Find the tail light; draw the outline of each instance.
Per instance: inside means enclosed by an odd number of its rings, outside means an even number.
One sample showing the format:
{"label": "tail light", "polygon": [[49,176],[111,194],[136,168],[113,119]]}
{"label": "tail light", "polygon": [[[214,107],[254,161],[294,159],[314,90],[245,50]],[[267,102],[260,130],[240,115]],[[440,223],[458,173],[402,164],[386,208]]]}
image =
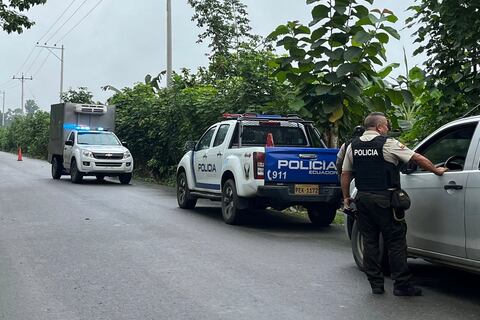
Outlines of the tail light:
{"label": "tail light", "polygon": [[264,179],[265,159],[265,153],[261,152],[254,152],[253,154],[254,174],[254,178],[257,179]]}

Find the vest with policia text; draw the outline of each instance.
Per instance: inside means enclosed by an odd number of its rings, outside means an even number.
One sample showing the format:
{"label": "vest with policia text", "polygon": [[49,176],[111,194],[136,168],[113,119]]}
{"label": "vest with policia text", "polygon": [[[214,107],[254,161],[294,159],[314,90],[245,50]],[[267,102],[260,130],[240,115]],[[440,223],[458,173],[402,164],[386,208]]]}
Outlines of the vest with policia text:
{"label": "vest with policia text", "polygon": [[383,154],[383,148],[388,138],[383,136],[379,136],[369,141],[363,141],[359,138],[354,139],[351,144],[352,148],[353,162],[353,167],[356,187],[360,191],[384,191],[391,188],[400,189],[400,176],[399,171],[396,165],[385,160]]}

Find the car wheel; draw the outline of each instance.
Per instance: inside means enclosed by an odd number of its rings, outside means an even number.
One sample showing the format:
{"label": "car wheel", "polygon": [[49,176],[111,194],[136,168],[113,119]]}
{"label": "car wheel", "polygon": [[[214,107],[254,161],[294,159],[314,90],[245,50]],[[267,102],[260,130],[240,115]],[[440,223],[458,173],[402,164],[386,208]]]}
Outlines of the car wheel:
{"label": "car wheel", "polygon": [[51,170],[52,178],[56,180],[60,179],[63,171],[63,166],[61,162],[59,161],[57,157],[54,157],[52,160],[52,165]]}
{"label": "car wheel", "polygon": [[76,160],[74,159],[72,159],[70,169],[71,181],[74,183],[81,183],[83,178],[83,176],[82,172],[79,171],[78,168],[76,164]]}
{"label": "car wheel", "polygon": [[129,184],[131,180],[132,176],[132,173],[124,173],[119,175],[119,179],[120,183],[126,185],[124,184]]}
{"label": "car wheel", "polygon": [[224,221],[228,224],[234,225],[240,223],[242,219],[243,215],[243,211],[239,209],[239,201],[234,180],[230,179],[224,183],[222,190],[222,216]]}
{"label": "car wheel", "polygon": [[[352,250],[353,256],[358,268],[362,271],[364,271],[363,256],[364,258],[364,250],[363,237],[358,227],[356,219],[353,224],[351,236],[351,240]],[[382,235],[381,234],[379,240],[379,244],[380,258],[382,271],[384,275],[389,275],[390,271],[388,257],[388,253],[386,249],[384,244]]]}
{"label": "car wheel", "polygon": [[321,204],[317,204],[307,207],[307,210],[310,221],[315,225],[321,227],[327,227],[332,223],[335,218],[337,209],[336,206],[328,204],[322,203]]}
{"label": "car wheel", "polygon": [[190,190],[188,189],[188,185],[186,175],[186,173],[182,171],[177,176],[177,202],[180,208],[185,209],[192,209],[196,206],[197,200],[197,199],[192,197],[190,194]]}

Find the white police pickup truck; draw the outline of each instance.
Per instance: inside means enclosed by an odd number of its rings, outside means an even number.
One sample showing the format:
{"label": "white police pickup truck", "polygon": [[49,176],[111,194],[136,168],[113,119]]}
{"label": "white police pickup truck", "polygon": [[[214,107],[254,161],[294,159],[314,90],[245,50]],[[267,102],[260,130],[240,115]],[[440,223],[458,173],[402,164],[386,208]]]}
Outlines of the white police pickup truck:
{"label": "white police pickup truck", "polygon": [[246,114],[226,114],[223,121],[209,127],[198,142],[187,142],[186,148],[188,151],[181,160],[177,169],[177,200],[180,207],[186,209],[194,208],[198,198],[204,198],[221,202],[223,219],[227,224],[238,224],[247,209],[264,209],[269,206],[280,211],[293,205],[303,205],[307,210],[311,222],[320,226],[327,226],[332,223],[341,200],[341,193],[335,165],[337,149],[328,149],[322,141],[318,131],[311,122],[303,120],[297,116],[289,116]]}

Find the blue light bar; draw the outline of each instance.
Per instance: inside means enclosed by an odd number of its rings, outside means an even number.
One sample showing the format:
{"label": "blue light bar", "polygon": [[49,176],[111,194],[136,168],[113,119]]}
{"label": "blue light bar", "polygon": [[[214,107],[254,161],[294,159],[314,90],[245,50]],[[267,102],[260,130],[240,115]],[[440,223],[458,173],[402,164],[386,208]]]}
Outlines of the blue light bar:
{"label": "blue light bar", "polygon": [[257,118],[268,119],[278,119],[283,117],[280,115],[271,115],[257,114],[256,116]]}

